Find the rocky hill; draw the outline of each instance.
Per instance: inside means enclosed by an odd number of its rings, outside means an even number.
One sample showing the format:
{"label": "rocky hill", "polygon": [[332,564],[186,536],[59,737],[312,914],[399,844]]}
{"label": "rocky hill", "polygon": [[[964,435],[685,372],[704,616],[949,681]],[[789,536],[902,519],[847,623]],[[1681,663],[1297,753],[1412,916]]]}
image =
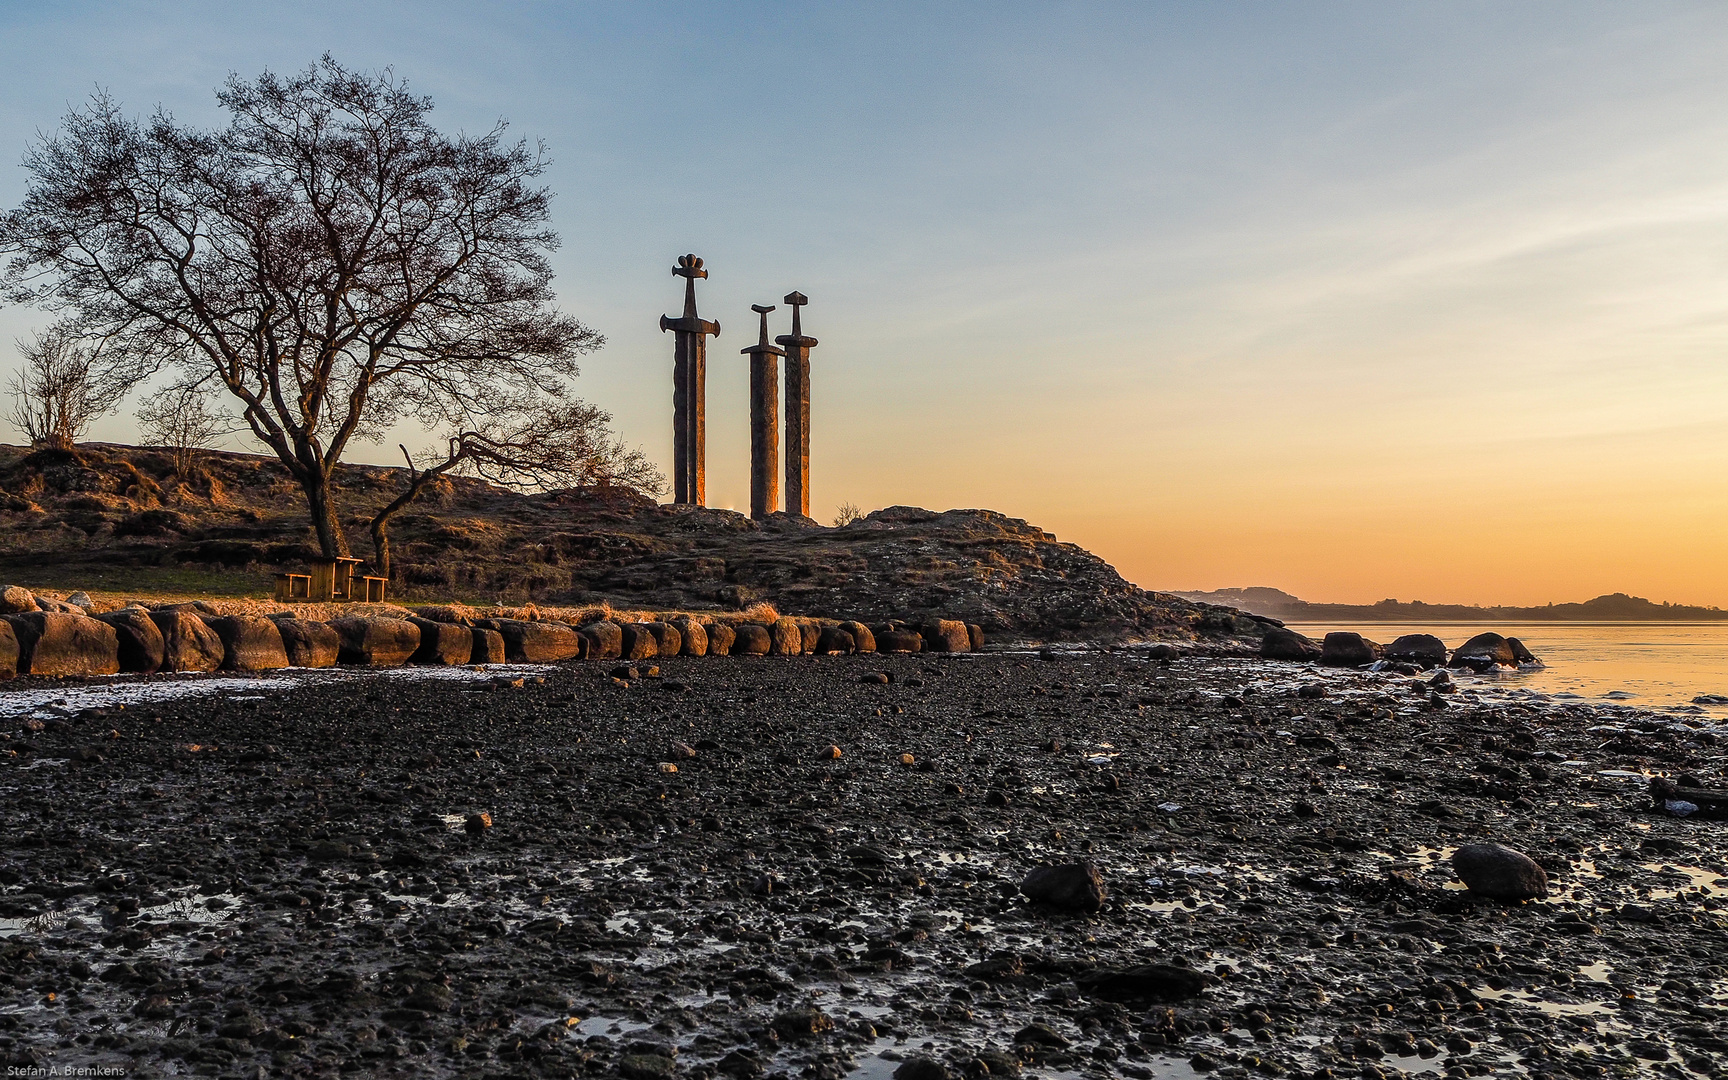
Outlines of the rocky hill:
{"label": "rocky hill", "polygon": [[[765,600],[784,613],[880,620],[938,615],[975,622],[997,637],[1036,640],[1258,639],[1268,623],[1237,610],[1140,590],[1095,555],[1024,522],[989,510],[882,509],[839,529],[783,513],[764,523],[730,511],[660,505],[629,491],[592,489],[529,496],[468,478],[452,478],[401,514],[393,524],[393,599],[570,605],[608,602],[622,607],[677,610],[738,609]],[[176,478],[168,453],[147,448],[90,443],[69,454],[0,446],[0,576],[27,586],[137,595],[168,592],[268,596],[272,572],[300,568],[315,551],[298,490],[276,461],[253,455],[207,452],[187,479]],[[349,465],[337,477],[337,493],[357,555],[365,556],[369,514],[404,488],[401,469]]]}
{"label": "rocky hill", "polygon": [[1714,607],[1660,603],[1622,593],[1605,594],[1586,601],[1524,607],[1442,604],[1386,599],[1371,605],[1312,603],[1272,587],[1252,587],[1199,592],[1180,591],[1171,594],[1197,602],[1234,607],[1268,618],[1292,622],[1423,622],[1650,621],[1728,621],[1728,612]]}

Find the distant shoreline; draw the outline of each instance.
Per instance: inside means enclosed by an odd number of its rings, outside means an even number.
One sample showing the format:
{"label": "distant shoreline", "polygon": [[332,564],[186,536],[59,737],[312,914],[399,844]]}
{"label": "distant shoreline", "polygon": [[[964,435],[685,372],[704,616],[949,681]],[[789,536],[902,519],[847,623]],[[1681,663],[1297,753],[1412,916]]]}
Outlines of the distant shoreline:
{"label": "distant shoreline", "polygon": [[1259,616],[1287,622],[1426,623],[1481,623],[1530,622],[1592,624],[1621,623],[1695,623],[1728,622],[1728,610],[1703,606],[1660,603],[1622,593],[1606,594],[1587,601],[1530,607],[1508,606],[1481,607],[1466,605],[1387,600],[1371,605],[1312,603],[1269,586],[1204,592],[1178,591],[1172,594],[1189,600],[1235,607]]}

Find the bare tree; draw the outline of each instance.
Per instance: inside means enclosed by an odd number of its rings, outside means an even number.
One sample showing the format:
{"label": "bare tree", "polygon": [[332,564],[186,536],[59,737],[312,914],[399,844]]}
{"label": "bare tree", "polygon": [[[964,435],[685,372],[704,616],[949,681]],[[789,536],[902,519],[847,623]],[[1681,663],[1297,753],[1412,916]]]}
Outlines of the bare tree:
{"label": "bare tree", "polygon": [[390,520],[419,496],[431,482],[451,472],[474,475],[505,486],[529,490],[604,487],[625,487],[653,494],[665,492],[665,478],[639,450],[628,447],[610,432],[611,415],[597,407],[575,399],[552,399],[537,403],[525,402],[502,418],[449,435],[442,457],[433,455],[417,464],[405,446],[401,447],[410,474],[407,488],[373,517],[370,528],[378,574],[389,577],[391,564],[388,530]]}
{"label": "bare tree", "polygon": [[602,336],[554,308],[547,254],[558,242],[548,223],[551,193],[535,184],[547,165],[543,147],[505,141],[503,123],[480,136],[441,134],[427,120],[433,105],[392,74],[350,72],[328,58],[287,79],[267,72],[251,83],[232,75],[216,97],[231,117],[225,129],[193,130],[160,110],[147,120],[129,118],[102,93],[26,153],[27,187],[22,206],[0,217],[0,249],[11,256],[0,278],[5,298],[69,311],[88,332],[114,339],[100,376],[106,386],[131,386],[170,366],[185,380],[233,395],[246,428],[275,453],[302,490],[324,555],[348,552],[330,478],[354,439],[377,439],[402,419],[450,434],[512,425],[524,402],[566,398],[578,356],[601,346]]}
{"label": "bare tree", "polygon": [[167,448],[172,456],[176,476],[183,481],[190,477],[198,452],[217,438],[233,430],[228,420],[213,408],[210,394],[197,385],[181,384],[167,389],[151,398],[136,411],[142,438],[149,443]]}
{"label": "bare tree", "polygon": [[71,324],[59,323],[37,334],[32,340],[15,342],[24,362],[9,386],[14,406],[6,418],[28,438],[32,446],[69,451],[93,421],[113,408],[119,397],[95,373],[103,345],[81,336]]}
{"label": "bare tree", "polygon": [[848,501],[837,507],[837,513],[832,525],[837,528],[846,526],[864,517],[864,513],[857,504]]}

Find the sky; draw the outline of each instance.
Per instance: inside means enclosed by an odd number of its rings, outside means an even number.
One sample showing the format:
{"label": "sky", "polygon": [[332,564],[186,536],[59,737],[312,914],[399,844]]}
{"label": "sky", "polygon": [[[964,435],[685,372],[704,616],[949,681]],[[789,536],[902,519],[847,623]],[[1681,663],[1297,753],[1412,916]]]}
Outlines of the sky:
{"label": "sky", "polygon": [[[1273,585],[1313,601],[1543,604],[1614,591],[1728,608],[1728,4],[1708,3],[631,3],[0,3],[0,166],[101,87],[140,115],[160,104],[188,124],[220,125],[213,90],[231,73],[299,70],[327,51],[350,68],[390,68],[436,102],[435,124],[478,133],[500,120],[551,147],[558,303],[609,339],[585,364],[578,392],[612,412],[619,432],[670,471],[672,342],[657,320],[682,305],[674,258],[691,251],[707,260],[700,312],[724,327],[709,351],[708,503],[748,510],[748,306],[802,290],[812,350],[812,516],[827,521],[840,504],[995,508],[1097,552],[1138,585],[1161,590]],[[38,311],[0,309],[0,372],[16,366],[12,340],[47,321]],[[26,188],[23,169],[0,167],[0,205],[15,206]],[[130,402],[91,434],[122,441],[133,434]],[[395,439],[352,456],[389,463]]]}

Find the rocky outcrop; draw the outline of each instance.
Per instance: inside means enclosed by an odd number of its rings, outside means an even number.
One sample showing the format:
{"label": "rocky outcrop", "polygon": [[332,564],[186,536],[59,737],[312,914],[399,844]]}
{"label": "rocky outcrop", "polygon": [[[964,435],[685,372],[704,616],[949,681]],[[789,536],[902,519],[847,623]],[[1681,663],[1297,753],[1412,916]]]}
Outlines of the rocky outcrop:
{"label": "rocky outcrop", "polygon": [[1511,667],[1538,662],[1517,638],[1507,638],[1492,632],[1485,632],[1470,639],[1453,651],[1448,667],[1486,671],[1497,666]]}
{"label": "rocky outcrop", "polygon": [[1322,645],[1301,634],[1283,627],[1276,627],[1267,631],[1261,641],[1259,653],[1262,659],[1299,662],[1317,662],[1322,654]]}
{"label": "rocky outcrop", "polygon": [[1380,658],[1382,650],[1380,645],[1354,632],[1340,631],[1328,633],[1322,641],[1320,661],[1323,665],[1341,667],[1355,667],[1371,664]]}
{"label": "rocky outcrop", "polygon": [[1445,664],[1448,658],[1448,650],[1444,642],[1439,637],[1429,634],[1407,634],[1399,637],[1384,648],[1383,658],[1389,661],[1414,664],[1425,669],[1439,667]]}

